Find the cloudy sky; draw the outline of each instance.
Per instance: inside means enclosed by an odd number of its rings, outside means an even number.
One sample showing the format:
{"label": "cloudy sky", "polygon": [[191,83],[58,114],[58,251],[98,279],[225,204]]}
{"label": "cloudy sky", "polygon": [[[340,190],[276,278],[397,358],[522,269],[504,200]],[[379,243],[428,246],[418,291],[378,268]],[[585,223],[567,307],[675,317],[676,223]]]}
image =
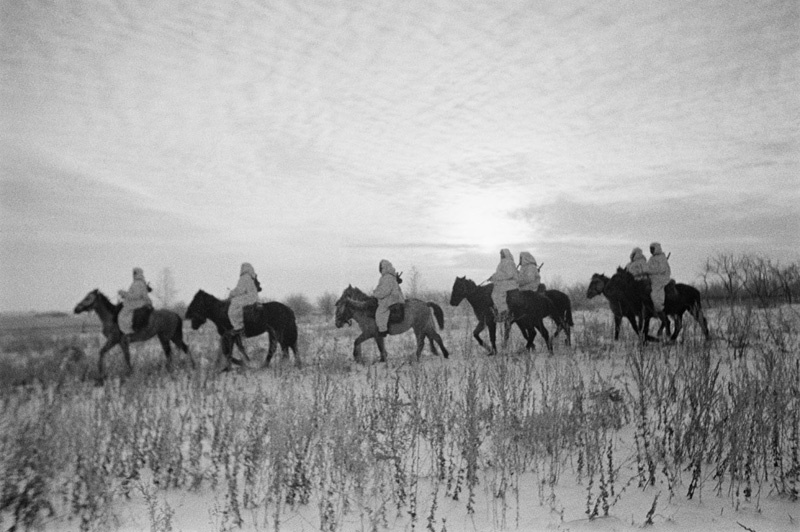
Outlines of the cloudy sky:
{"label": "cloudy sky", "polygon": [[386,1],[316,0],[216,1],[0,1],[0,310],[67,310],[96,286],[111,296],[131,283],[131,268],[140,265],[153,285],[164,268],[171,268],[180,299],[188,301],[199,287],[222,297],[237,281],[240,262],[251,261],[271,299],[302,292],[312,300],[324,292],[339,293],[349,282],[368,290],[378,282],[378,260],[388,258],[402,271],[417,270],[423,288],[449,291],[456,274],[482,281],[494,271],[501,247],[531,251],[542,264],[543,279],[571,284],[624,264],[632,247],[658,240],[669,253],[674,278],[694,282],[708,256],[720,252],[758,252],[784,262],[799,260],[800,205],[800,16],[797,0],[647,1]]}

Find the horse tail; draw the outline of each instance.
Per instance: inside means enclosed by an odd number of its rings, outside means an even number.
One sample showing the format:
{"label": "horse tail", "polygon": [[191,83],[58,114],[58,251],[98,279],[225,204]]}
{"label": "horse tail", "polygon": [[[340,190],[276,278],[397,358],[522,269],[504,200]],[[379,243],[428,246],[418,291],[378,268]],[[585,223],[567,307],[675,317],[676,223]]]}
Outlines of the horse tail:
{"label": "horse tail", "polygon": [[572,314],[571,305],[571,304],[568,300],[565,315],[567,324],[571,327],[574,327],[574,323]]}
{"label": "horse tail", "polygon": [[694,317],[701,328],[704,335],[706,339],[710,339],[710,332],[708,328],[708,324],[702,308],[701,301],[700,297],[698,292],[698,297],[693,301],[691,307],[690,312]]}
{"label": "horse tail", "polygon": [[433,309],[434,314],[436,318],[439,328],[442,329],[444,328],[444,314],[442,308],[438,304],[431,302],[427,302],[427,306]]}
{"label": "horse tail", "polygon": [[287,348],[291,348],[297,355],[298,329],[295,316],[293,311],[287,307],[288,311],[287,322],[284,327],[282,344]]}

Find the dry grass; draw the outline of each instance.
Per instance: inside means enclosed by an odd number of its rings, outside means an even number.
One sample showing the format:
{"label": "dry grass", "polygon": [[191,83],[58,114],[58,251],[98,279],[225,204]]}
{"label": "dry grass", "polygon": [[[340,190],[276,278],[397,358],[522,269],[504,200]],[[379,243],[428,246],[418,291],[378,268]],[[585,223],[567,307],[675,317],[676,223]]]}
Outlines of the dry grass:
{"label": "dry grass", "polygon": [[[172,530],[174,511],[160,494],[173,490],[215,492],[217,504],[210,512],[215,530],[232,530],[248,522],[276,529],[302,508],[314,508],[319,530],[340,530],[357,521],[362,529],[381,530],[400,519],[412,528],[442,529],[444,501],[457,502],[467,516],[475,512],[478,495],[489,492],[497,528],[512,528],[520,524],[522,477],[536,475],[539,504],[564,513],[556,491],[566,478],[584,487],[586,518],[608,516],[633,487],[666,486],[666,494],[640,509],[640,525],[650,523],[665,498],[697,498],[704,494],[727,497],[733,507],[771,495],[798,499],[800,410],[800,379],[796,311],[787,308],[733,316],[721,313],[714,318],[715,342],[705,345],[688,332],[682,345],[640,347],[631,334],[614,344],[610,316],[602,312],[577,315],[573,349],[558,345],[554,356],[524,354],[518,332],[503,356],[487,357],[471,337],[472,323],[462,308],[451,312],[444,341],[452,353],[450,361],[432,357],[426,347],[421,364],[408,359],[415,349],[412,336],[389,339],[390,363],[358,366],[351,359],[353,330],[336,330],[324,322],[301,323],[301,347],[307,365],[301,370],[278,360],[271,369],[218,375],[211,370],[216,354],[215,334],[206,330],[188,334],[191,348],[209,363],[194,372],[185,366],[170,374],[163,369],[163,357],[156,342],[134,348],[135,374],[123,381],[111,379],[99,388],[90,383],[98,344],[93,336],[68,336],[25,356],[7,354],[30,380],[6,380],[0,399],[0,525],[25,528],[72,519],[80,530],[104,529],[114,521],[114,502],[140,496],[146,502],[152,530]],[[746,339],[729,331],[731,319],[753,322]],[[109,356],[111,374],[123,374],[120,354]],[[80,350],[74,371],[61,363]]]}

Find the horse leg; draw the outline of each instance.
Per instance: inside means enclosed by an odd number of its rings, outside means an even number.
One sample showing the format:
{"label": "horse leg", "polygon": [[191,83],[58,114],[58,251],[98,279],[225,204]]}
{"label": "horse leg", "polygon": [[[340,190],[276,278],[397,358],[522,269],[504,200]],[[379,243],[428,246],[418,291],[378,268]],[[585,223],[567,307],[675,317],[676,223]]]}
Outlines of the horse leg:
{"label": "horse leg", "polygon": [[290,347],[295,357],[295,364],[297,368],[301,368],[302,366],[302,360],[298,351],[296,345],[292,346],[288,346],[286,349],[288,350]]}
{"label": "horse leg", "polygon": [[529,328],[527,325],[523,326],[519,321],[517,323],[522,334],[526,341],[526,350],[535,350],[535,346],[534,341],[536,336],[536,332],[535,328]]}
{"label": "horse leg", "polygon": [[188,346],[183,340],[182,326],[182,322],[179,322],[175,332],[172,337],[171,342],[179,349],[189,356],[190,361],[192,368],[196,368],[197,366],[196,362],[193,355],[190,351]]}
{"label": "horse leg", "polygon": [[[385,347],[384,337],[377,333],[374,337],[380,353],[380,362],[387,362],[387,353]],[[419,352],[418,357],[419,359]]]}
{"label": "horse leg", "polygon": [[[274,354],[277,350],[277,342],[274,335],[271,331],[267,331],[269,342],[268,352],[263,365],[264,368],[268,367]],[[287,349],[282,346],[283,352],[283,359],[288,357]]]}
{"label": "horse leg", "polygon": [[557,337],[562,330],[563,328],[561,322],[561,320],[554,320],[555,326],[556,324],[556,329],[554,333],[552,334],[551,338],[553,339],[557,338]]}
{"label": "horse leg", "polygon": [[492,348],[490,354],[493,355],[497,353],[496,342],[496,323],[494,320],[490,321],[487,320],[487,326],[489,330],[490,342]]}
{"label": "horse leg", "polygon": [[436,353],[434,345],[434,341],[438,344],[441,349],[443,355],[445,359],[449,359],[449,354],[448,350],[444,347],[443,341],[440,335],[435,331],[429,332],[429,337],[431,340],[431,344],[432,350]]}
{"label": "horse leg", "polygon": [[475,328],[473,332],[473,337],[476,339],[480,346],[486,348],[486,346],[482,340],[480,334],[485,327],[485,320],[480,320]]}
{"label": "horse leg", "polygon": [[[622,319],[622,315],[614,314],[614,339],[616,342],[619,338],[619,336],[621,325]],[[634,328],[636,328],[635,325]],[[636,324],[631,324],[634,325]]]}
{"label": "horse leg", "polygon": [[173,364],[171,348],[170,341],[166,336],[160,335],[158,337],[167,360],[167,367],[168,371],[173,371]]}
{"label": "horse leg", "polygon": [[107,340],[103,347],[100,350],[98,360],[98,372],[99,378],[101,381],[104,377],[104,372],[103,365],[105,354],[119,342],[119,339],[112,336],[107,339]]}
{"label": "horse leg", "polygon": [[691,307],[691,313],[695,319],[701,327],[703,333],[706,340],[710,340],[710,333],[708,327],[707,321],[700,305],[697,303]]}
{"label": "horse leg", "polygon": [[358,364],[362,362],[361,344],[368,339],[372,337],[372,335],[368,335],[365,333],[363,333],[357,337],[354,342],[353,353],[354,358]]}
{"label": "horse leg", "polygon": [[[234,343],[242,355],[245,362],[249,362],[250,358],[242,339],[242,333],[234,335],[233,340]],[[233,346],[231,346],[231,357],[233,350]]]}
{"label": "horse leg", "polygon": [[133,374],[133,369],[131,361],[130,349],[129,345],[130,343],[127,336],[123,335],[120,340],[120,346],[123,352],[126,363],[128,367],[128,372]]}
{"label": "horse leg", "polygon": [[667,326],[667,333],[669,336],[671,342],[675,342],[682,328],[682,313],[675,316],[675,328],[674,332],[670,335],[669,324]]}
{"label": "horse leg", "polygon": [[421,353],[424,347],[425,334],[419,333],[415,330],[415,334],[417,342],[416,357],[417,361],[419,361],[421,357]]}
{"label": "horse leg", "polygon": [[220,349],[217,361],[217,367],[219,372],[229,371],[232,365],[233,342],[229,335],[222,335],[220,338]]}
{"label": "horse leg", "polygon": [[[510,333],[513,322],[509,319],[503,322],[503,345],[504,349],[506,349],[509,341]],[[524,337],[524,331],[523,334]]]}
{"label": "horse leg", "polygon": [[434,355],[439,356],[439,353],[437,348],[434,342],[433,336],[429,335],[426,335],[427,338],[429,343],[429,346],[431,350]]}
{"label": "horse leg", "polygon": [[643,323],[641,331],[642,337],[644,342],[652,341],[655,342],[659,342],[660,338],[656,336],[649,335],[649,330],[651,317],[650,315],[646,315],[643,320]]}
{"label": "horse leg", "polygon": [[548,352],[552,354],[553,350],[552,341],[547,330],[544,325],[542,317],[534,321],[534,326],[536,330],[538,330],[544,339],[545,340]]}

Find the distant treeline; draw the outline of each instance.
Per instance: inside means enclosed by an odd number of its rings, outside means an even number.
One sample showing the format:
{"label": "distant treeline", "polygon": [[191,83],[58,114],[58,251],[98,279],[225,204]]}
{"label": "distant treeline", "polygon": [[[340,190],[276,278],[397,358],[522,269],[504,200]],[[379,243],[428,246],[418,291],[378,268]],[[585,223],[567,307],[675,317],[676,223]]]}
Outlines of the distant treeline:
{"label": "distant treeline", "polygon": [[800,265],[796,262],[783,264],[758,254],[743,254],[721,253],[707,259],[703,276],[703,286],[699,287],[705,299],[712,303],[750,303],[765,307],[785,303],[789,304],[800,302]]}

